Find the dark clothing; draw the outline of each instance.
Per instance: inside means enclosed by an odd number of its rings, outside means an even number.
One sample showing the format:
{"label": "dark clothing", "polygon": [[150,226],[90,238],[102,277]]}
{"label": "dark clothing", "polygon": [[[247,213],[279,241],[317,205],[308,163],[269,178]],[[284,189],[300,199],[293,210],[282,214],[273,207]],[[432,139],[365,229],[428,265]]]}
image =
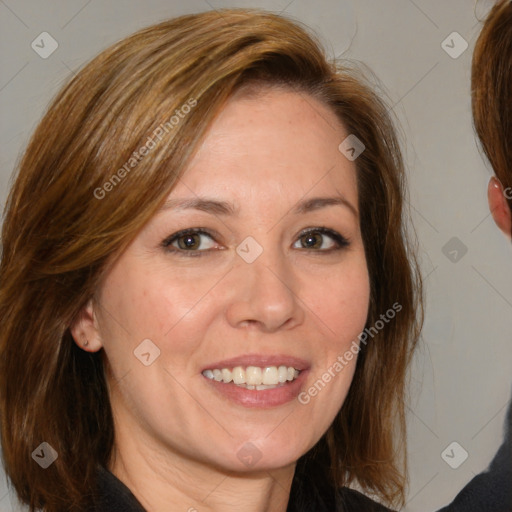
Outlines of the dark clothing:
{"label": "dark clothing", "polygon": [[451,504],[443,508],[438,512],[512,512],[512,400],[508,409],[505,430],[505,439],[487,470],[474,477],[458,494]]}
{"label": "dark clothing", "polygon": [[505,512],[512,512],[512,454],[506,445],[502,445],[487,471],[481,473],[473,478],[459,493],[451,504],[441,509],[439,512],[454,512],[458,511],[471,512],[482,512],[486,511]]}
{"label": "dark clothing", "polygon": [[124,484],[114,475],[104,467],[99,466],[98,470],[97,489],[97,494],[94,499],[95,507],[86,512],[146,512],[142,506],[125,484]]}
{"label": "dark clothing", "polygon": [[[288,512],[388,512],[388,509],[378,504],[356,491],[343,488],[335,499],[332,493],[327,496],[321,496],[314,490],[308,489],[302,486],[293,486],[288,507]],[[98,473],[98,491],[95,501],[97,506],[87,512],[147,512],[130,491],[118,478],[105,468],[100,467]],[[337,504],[332,509],[332,500],[336,500]]]}

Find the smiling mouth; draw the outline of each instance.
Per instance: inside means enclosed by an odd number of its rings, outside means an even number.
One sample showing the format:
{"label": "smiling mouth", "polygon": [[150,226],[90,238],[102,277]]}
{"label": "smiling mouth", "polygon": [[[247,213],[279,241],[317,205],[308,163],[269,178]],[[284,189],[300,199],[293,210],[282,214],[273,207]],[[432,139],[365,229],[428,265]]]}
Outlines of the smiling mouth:
{"label": "smiling mouth", "polygon": [[294,368],[295,367],[280,365],[282,366],[268,366],[264,367],[250,366],[245,367],[237,366],[231,369],[225,368],[206,369],[202,373],[206,378],[227,384],[231,383],[239,387],[259,391],[283,386],[295,380],[300,375],[301,371]]}

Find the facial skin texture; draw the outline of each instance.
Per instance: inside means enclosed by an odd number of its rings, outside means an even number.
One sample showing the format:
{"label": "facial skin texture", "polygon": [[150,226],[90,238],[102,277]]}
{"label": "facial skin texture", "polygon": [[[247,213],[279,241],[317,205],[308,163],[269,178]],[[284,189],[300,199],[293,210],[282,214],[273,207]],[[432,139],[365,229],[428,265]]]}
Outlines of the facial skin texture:
{"label": "facial skin texture", "polygon": [[[238,214],[167,208],[156,215],[111,268],[96,295],[72,330],[76,343],[88,339],[87,351],[104,349],[109,371],[109,389],[115,422],[115,458],[109,469],[126,484],[150,512],[196,509],[201,510],[285,511],[296,461],[319,440],[331,423],[346,397],[355,369],[356,357],[305,406],[296,399],[272,408],[249,408],[235,404],[216,392],[201,372],[209,363],[245,354],[284,354],[303,358],[311,364],[304,392],[345,352],[364,327],[369,303],[369,280],[359,224],[355,165],[338,152],[338,146],[348,134],[331,111],[312,97],[273,89],[254,99],[233,97],[210,128],[207,137],[168,199],[205,198],[232,203]],[[165,249],[161,243],[171,235],[186,228],[205,228],[214,238],[200,234],[199,258]],[[320,248],[307,250],[307,238],[300,234],[305,228],[329,227],[350,241],[348,246],[326,251],[338,244],[327,235],[315,235]],[[292,213],[299,202],[318,197],[343,197],[349,205],[329,205],[304,213]],[[144,339],[150,339],[162,351],[151,366],[144,366],[132,353]],[[244,262],[235,249],[249,235],[264,249],[253,263]],[[237,451],[249,441],[261,452],[260,462],[248,468],[237,456]]]}

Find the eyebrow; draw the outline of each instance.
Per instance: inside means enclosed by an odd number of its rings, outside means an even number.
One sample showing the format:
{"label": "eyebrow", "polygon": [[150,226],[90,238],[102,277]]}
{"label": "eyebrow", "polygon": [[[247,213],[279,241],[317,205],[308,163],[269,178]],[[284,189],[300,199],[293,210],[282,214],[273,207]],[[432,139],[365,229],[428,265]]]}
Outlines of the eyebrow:
{"label": "eyebrow", "polygon": [[166,201],[159,211],[163,211],[171,209],[179,211],[187,209],[194,209],[218,215],[236,215],[239,213],[239,209],[234,207],[233,205],[227,202],[206,198],[199,198],[175,199],[170,199]]}
{"label": "eyebrow", "polygon": [[[170,199],[165,202],[159,211],[165,211],[171,209],[179,211],[189,209],[194,209],[217,215],[228,215],[235,216],[239,214],[239,208],[228,202],[220,201],[214,199],[197,197],[198,198],[176,199]],[[331,206],[342,206],[348,208],[357,219],[359,215],[357,210],[348,200],[341,196],[334,196],[332,197],[316,197],[301,201],[293,207],[289,213],[297,215],[314,211]]]}
{"label": "eyebrow", "polygon": [[293,209],[291,213],[297,214],[301,214],[320,209],[325,207],[332,206],[342,206],[346,207],[353,213],[356,218],[358,218],[359,214],[357,210],[348,200],[341,196],[336,196],[332,197],[317,197],[307,200],[299,202]]}

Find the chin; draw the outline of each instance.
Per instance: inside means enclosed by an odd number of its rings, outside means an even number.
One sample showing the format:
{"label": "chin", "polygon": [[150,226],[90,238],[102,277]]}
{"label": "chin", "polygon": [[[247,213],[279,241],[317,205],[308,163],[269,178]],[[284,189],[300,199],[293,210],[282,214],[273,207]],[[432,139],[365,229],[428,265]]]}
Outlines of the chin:
{"label": "chin", "polygon": [[227,453],[224,461],[226,469],[237,472],[248,472],[274,470],[294,465],[301,456],[309,450],[311,446],[299,440],[291,440],[290,437],[276,437],[273,439],[262,437],[259,439],[242,441],[234,447],[234,458],[232,453]]}

